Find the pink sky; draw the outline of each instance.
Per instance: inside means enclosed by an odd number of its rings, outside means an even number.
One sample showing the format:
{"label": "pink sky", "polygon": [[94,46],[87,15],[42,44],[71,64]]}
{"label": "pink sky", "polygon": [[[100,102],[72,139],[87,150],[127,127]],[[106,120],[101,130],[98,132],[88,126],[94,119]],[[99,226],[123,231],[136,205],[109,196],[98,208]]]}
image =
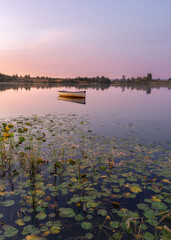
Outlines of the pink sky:
{"label": "pink sky", "polygon": [[157,78],[167,78],[171,77],[171,17],[170,13],[171,5],[171,0],[166,0],[164,5],[162,0],[140,1],[133,0],[129,1],[125,0],[120,1],[114,0],[87,1],[69,0],[58,1],[52,0],[47,1],[43,0],[35,1],[31,0],[27,2],[19,0],[15,1],[7,0],[1,3],[0,28],[0,72],[8,74],[17,74],[21,75],[30,74],[34,76],[68,77],[105,75],[111,78],[120,78],[123,74],[127,77],[136,76],[142,76],[150,72]]}

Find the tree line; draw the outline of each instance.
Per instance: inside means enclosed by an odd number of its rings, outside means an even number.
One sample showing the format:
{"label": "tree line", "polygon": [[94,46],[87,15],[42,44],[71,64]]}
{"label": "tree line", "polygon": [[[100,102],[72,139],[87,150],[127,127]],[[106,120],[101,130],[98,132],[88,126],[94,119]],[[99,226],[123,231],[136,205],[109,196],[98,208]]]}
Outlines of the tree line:
{"label": "tree line", "polygon": [[[47,81],[45,82],[54,83],[64,83],[75,84],[79,83],[90,84],[94,83],[99,84],[109,84],[113,82],[125,84],[143,84],[148,83],[152,81],[157,81],[159,82],[163,80],[159,79],[153,79],[152,74],[150,73],[143,77],[136,77],[127,78],[123,75],[121,79],[114,79],[113,81],[107,77],[102,76],[102,77],[96,76],[98,77],[86,77],[66,78],[62,78],[64,79],[48,77],[40,76],[42,77],[37,76],[33,78],[33,77],[30,76],[30,74],[26,74],[25,76],[18,76],[17,74],[13,74],[12,76],[0,73],[0,82],[12,82],[23,81],[36,82],[36,78],[38,80],[42,80],[42,82]],[[170,78],[166,81],[171,81],[171,78]]]}

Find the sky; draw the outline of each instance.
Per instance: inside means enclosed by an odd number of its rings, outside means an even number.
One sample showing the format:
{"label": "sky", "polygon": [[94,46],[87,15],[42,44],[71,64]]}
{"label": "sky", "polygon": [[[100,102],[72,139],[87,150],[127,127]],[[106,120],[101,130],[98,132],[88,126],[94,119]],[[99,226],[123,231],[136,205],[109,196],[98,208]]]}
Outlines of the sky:
{"label": "sky", "polygon": [[15,74],[22,75],[29,74],[32,76],[45,76],[56,77],[101,76],[103,75],[112,79],[116,78],[136,76],[144,76],[149,72],[153,74],[153,77],[162,79],[171,77],[171,0],[28,0],[0,0],[0,72],[7,74]]}

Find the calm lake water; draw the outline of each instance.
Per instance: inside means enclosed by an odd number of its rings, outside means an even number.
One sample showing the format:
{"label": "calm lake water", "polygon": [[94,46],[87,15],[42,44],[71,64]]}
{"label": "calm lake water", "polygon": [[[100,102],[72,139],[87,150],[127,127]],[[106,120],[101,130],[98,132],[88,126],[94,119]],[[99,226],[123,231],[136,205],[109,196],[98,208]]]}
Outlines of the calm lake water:
{"label": "calm lake water", "polygon": [[77,91],[75,87],[58,87],[52,86],[30,87],[26,85],[22,87],[0,84],[0,108],[1,112],[0,119],[0,240],[8,239],[13,240],[23,239],[28,240],[34,239],[39,240],[70,239],[81,240],[93,239],[104,240],[131,240],[135,239],[150,240],[167,240],[171,239],[170,231],[171,227],[169,209],[171,202],[170,193],[171,173],[170,169],[171,153],[170,149],[171,117],[171,92],[168,88],[152,89],[141,88],[137,89],[124,89],[120,87],[86,88],[86,99],[81,101],[70,99],[62,99],[58,97],[57,90],[64,90]]}
{"label": "calm lake water", "polygon": [[[85,104],[77,103],[69,101],[65,101],[58,99],[57,90],[67,90],[74,91],[79,90],[73,87],[68,88],[66,87],[38,88],[28,88],[26,84],[25,88],[11,89],[0,92],[0,108],[1,110],[0,119],[6,119],[12,116],[16,117],[21,115],[28,116],[35,114],[39,116],[50,114],[80,114],[78,115],[89,114],[91,123],[93,126],[93,130],[100,134],[118,137],[127,137],[136,136],[139,140],[139,141],[147,143],[152,141],[165,143],[170,140],[171,126],[170,122],[171,118],[171,110],[170,106],[171,100],[171,90],[166,88],[154,89],[147,95],[148,91],[140,90],[123,89],[120,87],[111,87],[103,90],[101,89],[86,89],[82,88],[82,90],[86,90],[86,97]],[[3,84],[1,87],[5,88]]]}

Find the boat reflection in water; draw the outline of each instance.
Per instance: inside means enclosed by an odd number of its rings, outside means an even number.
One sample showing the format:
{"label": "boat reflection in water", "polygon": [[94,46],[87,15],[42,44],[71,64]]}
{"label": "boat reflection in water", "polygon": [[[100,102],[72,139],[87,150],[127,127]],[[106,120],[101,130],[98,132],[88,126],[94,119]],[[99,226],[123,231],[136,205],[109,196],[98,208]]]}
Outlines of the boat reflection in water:
{"label": "boat reflection in water", "polygon": [[65,97],[59,96],[57,99],[59,100],[71,102],[81,104],[86,104],[86,102],[85,98],[73,97],[75,98],[71,97]]}

